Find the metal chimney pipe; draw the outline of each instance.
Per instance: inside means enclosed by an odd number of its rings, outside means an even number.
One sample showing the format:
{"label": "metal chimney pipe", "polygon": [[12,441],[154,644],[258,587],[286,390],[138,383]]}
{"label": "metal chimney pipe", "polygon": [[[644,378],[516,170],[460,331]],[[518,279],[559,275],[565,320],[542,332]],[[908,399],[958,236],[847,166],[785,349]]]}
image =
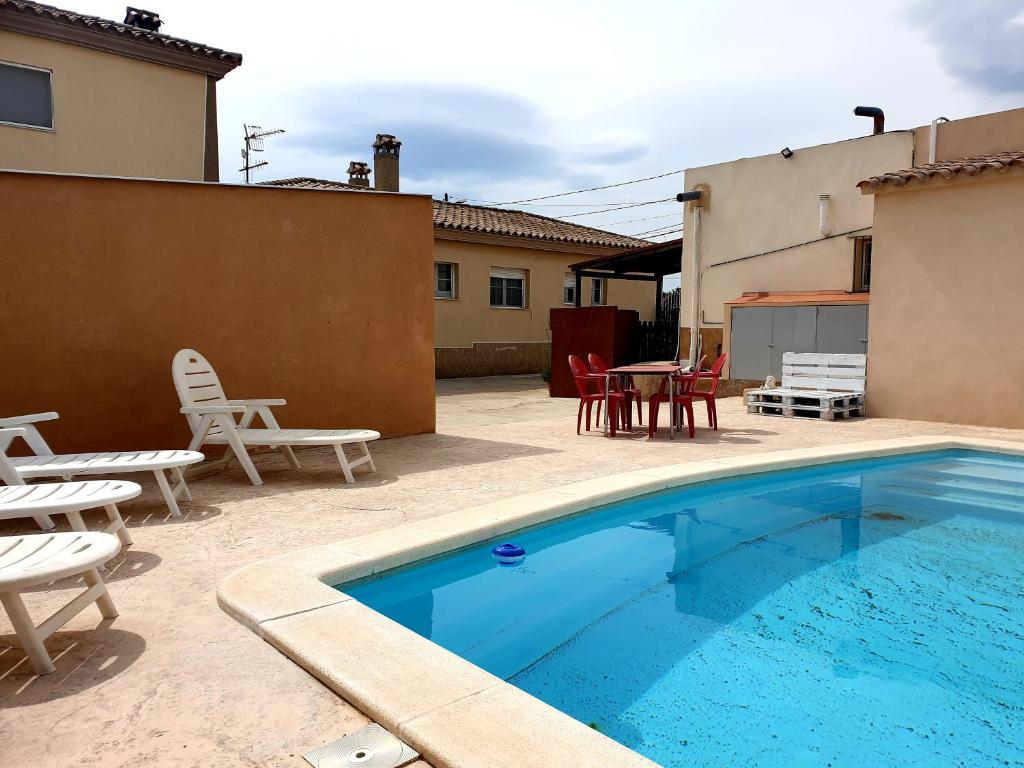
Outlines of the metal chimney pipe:
{"label": "metal chimney pipe", "polygon": [[879,134],[884,132],[884,113],[882,109],[877,107],[861,106],[856,106],[853,113],[857,116],[873,118],[873,134]]}

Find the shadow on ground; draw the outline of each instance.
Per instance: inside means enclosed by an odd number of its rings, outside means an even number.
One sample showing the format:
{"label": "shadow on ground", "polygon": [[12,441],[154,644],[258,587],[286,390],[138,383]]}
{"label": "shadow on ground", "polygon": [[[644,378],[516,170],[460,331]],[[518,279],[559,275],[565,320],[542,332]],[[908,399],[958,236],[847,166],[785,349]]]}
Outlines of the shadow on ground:
{"label": "shadow on ground", "polygon": [[15,635],[11,634],[0,635],[0,708],[6,709],[34,705],[76,694],[109,681],[125,670],[139,658],[146,648],[146,641],[138,634],[110,628],[111,620],[102,620],[98,629],[83,631],[58,631],[45,643],[56,668],[56,672],[46,676],[36,676]]}
{"label": "shadow on ground", "polygon": [[[406,437],[396,441],[385,440],[374,444],[373,453],[378,472],[372,473],[360,468],[354,471],[356,484],[347,486],[332,451],[319,449],[307,449],[298,454],[303,469],[292,471],[282,459],[272,454],[261,455],[256,463],[264,482],[263,486],[253,487],[236,464],[209,477],[220,483],[230,484],[233,496],[237,497],[236,487],[245,486],[251,487],[253,496],[265,496],[288,491],[321,489],[341,492],[391,484],[405,476],[511,459],[557,453],[561,451],[521,443],[496,441],[448,434],[433,433]],[[400,461],[392,459],[394,449],[400,447],[404,455]]]}

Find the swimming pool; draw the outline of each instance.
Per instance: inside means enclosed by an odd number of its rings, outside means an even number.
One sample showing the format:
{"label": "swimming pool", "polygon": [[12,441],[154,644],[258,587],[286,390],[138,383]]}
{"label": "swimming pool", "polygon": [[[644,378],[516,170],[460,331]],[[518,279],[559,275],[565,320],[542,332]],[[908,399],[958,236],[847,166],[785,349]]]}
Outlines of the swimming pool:
{"label": "swimming pool", "polygon": [[709,765],[1024,765],[1024,513],[1024,459],[974,451],[944,451],[785,471],[676,489],[638,498],[505,537],[528,550],[523,565],[502,569],[490,557],[492,541],[339,588],[350,596],[668,768]]}

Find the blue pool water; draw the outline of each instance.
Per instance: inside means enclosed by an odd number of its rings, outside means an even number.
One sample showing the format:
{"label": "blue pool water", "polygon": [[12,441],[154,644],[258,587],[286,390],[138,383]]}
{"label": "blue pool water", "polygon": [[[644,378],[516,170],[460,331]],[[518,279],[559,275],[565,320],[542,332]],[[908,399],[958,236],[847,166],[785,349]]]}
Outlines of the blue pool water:
{"label": "blue pool water", "polygon": [[649,495],[505,537],[529,551],[524,564],[502,569],[490,557],[491,542],[342,587],[356,599],[669,768],[816,766],[970,766],[1024,766],[1024,460],[980,452],[947,451],[766,474]]}

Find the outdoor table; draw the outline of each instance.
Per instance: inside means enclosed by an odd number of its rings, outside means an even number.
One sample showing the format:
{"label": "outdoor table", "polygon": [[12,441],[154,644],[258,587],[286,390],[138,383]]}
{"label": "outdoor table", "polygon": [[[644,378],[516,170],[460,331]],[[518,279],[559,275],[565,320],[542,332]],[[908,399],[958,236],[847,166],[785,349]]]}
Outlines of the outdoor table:
{"label": "outdoor table", "polygon": [[[605,390],[603,432],[606,437],[609,433],[609,393],[611,389],[611,380],[614,375],[619,380],[620,388],[624,388],[626,376],[667,376],[669,380],[668,392],[674,392],[673,379],[681,374],[689,372],[690,367],[676,364],[662,364],[646,365],[638,364],[615,367],[607,370],[605,376]],[[677,427],[675,414],[676,410],[670,399],[670,439],[674,439],[674,435]]]}

